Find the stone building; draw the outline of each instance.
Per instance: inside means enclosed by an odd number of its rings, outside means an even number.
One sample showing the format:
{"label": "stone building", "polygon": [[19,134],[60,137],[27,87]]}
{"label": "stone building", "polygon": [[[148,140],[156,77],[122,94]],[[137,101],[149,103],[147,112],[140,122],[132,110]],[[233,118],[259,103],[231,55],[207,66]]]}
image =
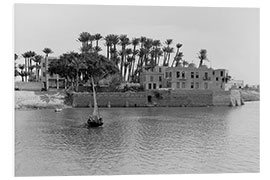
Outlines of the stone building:
{"label": "stone building", "polygon": [[156,66],[156,67],[152,69],[144,70],[143,71],[140,77],[140,84],[143,85],[146,90],[157,89],[164,88],[166,87],[166,83],[164,75],[165,71],[165,69],[168,67],[162,66]]}
{"label": "stone building", "polygon": [[228,70],[224,69],[216,69],[209,68],[205,65],[198,67],[192,62],[188,67],[184,67],[180,65],[176,67],[162,67],[158,66],[153,69],[146,70],[142,73],[141,78],[141,83],[145,88],[147,90],[153,89],[168,88],[175,90],[226,90],[226,86],[225,86],[229,79]]}

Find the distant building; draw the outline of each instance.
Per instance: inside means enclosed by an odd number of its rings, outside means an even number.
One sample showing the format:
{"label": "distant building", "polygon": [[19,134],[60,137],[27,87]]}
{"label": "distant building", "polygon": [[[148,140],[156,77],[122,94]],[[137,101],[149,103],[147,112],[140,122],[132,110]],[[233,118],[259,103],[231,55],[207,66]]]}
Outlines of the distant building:
{"label": "distant building", "polygon": [[[49,57],[48,60],[48,62],[46,62],[45,58],[42,58],[41,63],[41,80],[43,83],[44,87],[46,87],[46,84],[48,84],[48,89],[64,89],[66,86],[66,82],[65,78],[60,77],[58,74],[54,74],[52,75],[48,72],[48,68],[51,61],[56,60],[56,57]],[[46,81],[46,75],[47,77],[47,82]]]}
{"label": "distant building", "polygon": [[226,89],[230,89],[233,88],[240,89],[244,88],[244,81],[242,80],[232,80],[228,81],[228,83],[226,85]]}
{"label": "distant building", "polygon": [[164,77],[165,69],[168,67],[162,66],[156,66],[156,67],[152,69],[144,70],[143,71],[140,77],[140,84],[143,85],[144,89],[148,90],[155,89],[165,88],[166,86],[166,82]]}
{"label": "distant building", "polygon": [[208,68],[205,64],[197,68],[195,64],[191,63],[188,67],[184,67],[180,65],[176,67],[168,67],[158,66],[153,69],[145,70],[141,75],[141,83],[145,88],[147,90],[157,89],[164,88],[178,90],[228,90],[226,85],[229,79],[228,70],[224,69],[216,69]]}

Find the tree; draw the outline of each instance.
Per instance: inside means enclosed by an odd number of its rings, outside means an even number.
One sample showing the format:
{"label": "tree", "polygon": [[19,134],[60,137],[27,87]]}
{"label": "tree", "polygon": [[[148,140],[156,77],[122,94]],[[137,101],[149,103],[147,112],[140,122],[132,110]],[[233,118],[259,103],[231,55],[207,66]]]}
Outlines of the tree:
{"label": "tree", "polygon": [[174,59],[171,66],[173,67],[174,63],[178,64],[174,66],[177,66],[182,59],[183,55],[182,51],[180,56],[179,54],[179,50],[182,46],[182,44],[178,43],[176,45],[177,51],[175,55]]}
{"label": "tree", "polygon": [[96,98],[95,83],[96,82],[97,82],[101,79],[105,78],[109,75],[115,74],[119,71],[113,62],[108,60],[105,56],[97,54],[96,52],[92,53],[88,53],[82,54],[82,59],[83,57],[86,67],[86,72],[89,79],[91,80],[93,92],[94,106],[93,117],[99,117],[98,107]]}
{"label": "tree", "polygon": [[198,55],[199,61],[200,59],[199,67],[203,65],[203,62],[206,60],[208,60],[207,55],[207,50],[205,49],[201,49]]}
{"label": "tree", "polygon": [[[17,69],[16,62],[14,62],[14,73],[15,77],[19,75],[19,73]],[[16,54],[14,54],[14,60],[16,61],[18,59],[18,55]]]}
{"label": "tree", "polygon": [[36,55],[33,59],[33,61],[37,64],[35,65],[36,75],[36,80],[39,81],[39,71],[41,67],[40,64],[43,57],[40,55]]}
{"label": "tree", "polygon": [[82,43],[82,47],[88,46],[89,45],[90,37],[91,37],[90,33],[86,32],[81,32],[83,33],[80,33],[78,40]]}
{"label": "tree", "polygon": [[24,81],[24,77],[26,74],[25,70],[24,72],[25,65],[21,64],[19,64],[18,67],[21,71],[19,73],[20,77],[21,75],[22,81],[23,83]]}
{"label": "tree", "polygon": [[44,52],[46,56],[45,57],[45,70],[46,74],[45,79],[45,89],[48,90],[48,79],[47,75],[48,69],[48,58],[49,54],[52,54],[54,52],[49,48],[44,48],[43,51]]}
{"label": "tree", "polygon": [[102,40],[102,38],[101,34],[96,34],[95,33],[94,38],[96,41],[96,47],[98,47],[98,42],[101,38]]}
{"label": "tree", "polygon": [[27,70],[28,64],[28,58],[30,58],[30,56],[29,51],[22,54],[22,55],[25,60],[24,68],[26,73],[25,80],[27,83],[27,76],[28,68]]}

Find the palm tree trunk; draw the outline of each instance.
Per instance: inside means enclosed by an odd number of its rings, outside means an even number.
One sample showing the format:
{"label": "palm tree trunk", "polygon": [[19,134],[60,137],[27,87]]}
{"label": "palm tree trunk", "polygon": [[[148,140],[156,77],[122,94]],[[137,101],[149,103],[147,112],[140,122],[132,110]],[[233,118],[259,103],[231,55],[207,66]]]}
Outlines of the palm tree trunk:
{"label": "palm tree trunk", "polygon": [[94,81],[92,75],[91,77],[92,86],[93,94],[94,107],[93,114],[91,115],[96,116],[98,116],[99,115],[97,102],[96,98],[96,94]]}
{"label": "palm tree trunk", "polygon": [[76,74],[76,92],[78,92],[78,87],[79,81],[78,83],[79,79],[79,73],[77,69]]}

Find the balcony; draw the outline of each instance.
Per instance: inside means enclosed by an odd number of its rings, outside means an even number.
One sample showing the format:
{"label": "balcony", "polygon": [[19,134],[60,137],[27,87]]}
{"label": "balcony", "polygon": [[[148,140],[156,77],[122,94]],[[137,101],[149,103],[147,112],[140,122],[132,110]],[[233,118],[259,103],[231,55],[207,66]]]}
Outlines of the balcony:
{"label": "balcony", "polygon": [[208,81],[212,80],[211,79],[210,77],[203,77],[203,80]]}

